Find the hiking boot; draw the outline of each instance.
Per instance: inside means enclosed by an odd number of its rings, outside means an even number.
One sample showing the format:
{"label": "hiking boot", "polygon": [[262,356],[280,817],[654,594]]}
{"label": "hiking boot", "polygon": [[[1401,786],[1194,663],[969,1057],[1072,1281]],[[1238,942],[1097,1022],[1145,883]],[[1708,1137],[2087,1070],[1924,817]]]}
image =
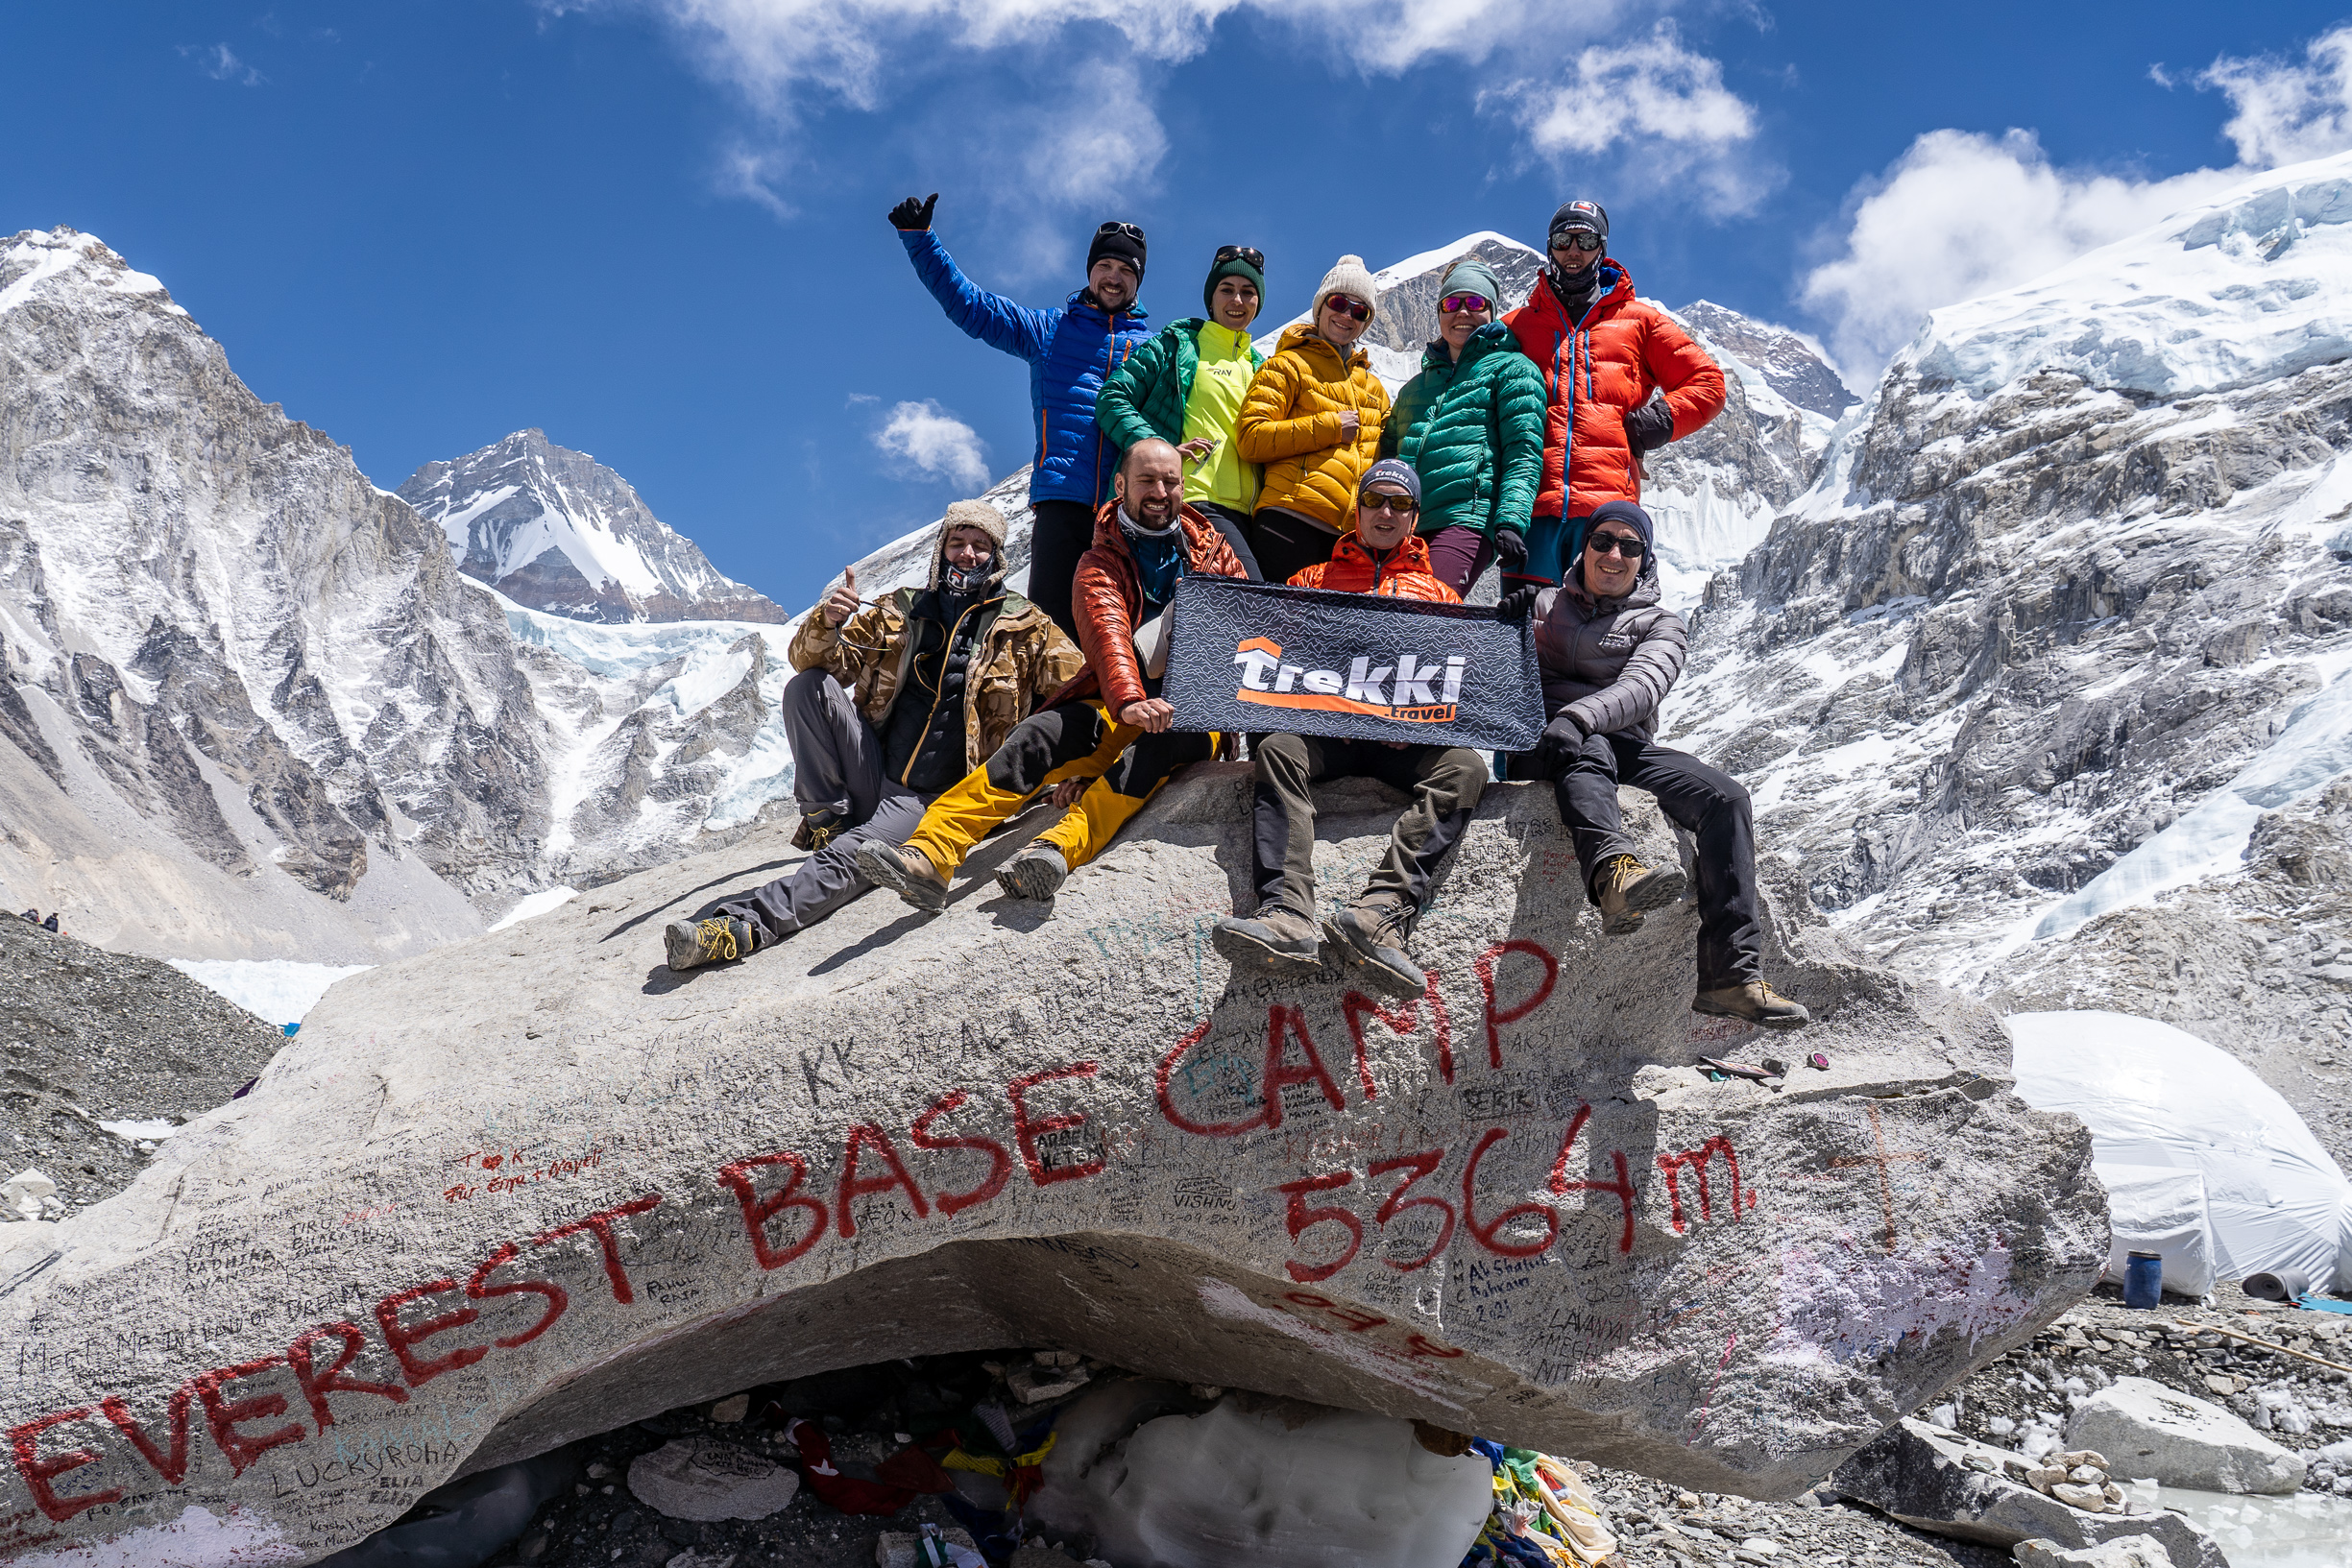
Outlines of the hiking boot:
{"label": "hiking boot", "polygon": [[1211,934],[1211,945],[1229,960],[1253,965],[1279,975],[1301,977],[1322,974],[1321,935],[1312,919],[1277,903],[1263,904],[1252,917],[1226,916],[1216,923]]}
{"label": "hiking boot", "polygon": [[756,949],[753,934],[747,923],[740,918],[715,917],[696,922],[683,919],[670,922],[665,929],[667,967],[676,973],[716,962],[733,961],[745,957]]}
{"label": "hiking boot", "polygon": [[897,893],[905,903],[930,912],[939,912],[945,908],[950,884],[924,853],[910,846],[893,844],[878,839],[868,839],[858,848],[857,860],[860,872],[869,880]]}
{"label": "hiking boot", "polygon": [[1807,1008],[1779,994],[1761,980],[1699,992],[1691,1004],[1694,1013],[1738,1018],[1767,1029],[1794,1029],[1804,1027],[1811,1021]]}
{"label": "hiking boot", "polygon": [[1687,880],[1680,870],[1651,869],[1632,856],[1620,855],[1604,863],[1596,878],[1594,901],[1602,917],[1604,933],[1613,935],[1628,934],[1641,929],[1645,912],[1678,903],[1686,892]]}
{"label": "hiking boot", "polygon": [[1044,901],[1052,899],[1068,877],[1070,869],[1062,853],[1055,846],[1040,841],[1032,843],[1007,861],[997,873],[997,880],[1009,896],[1027,900]]}
{"label": "hiking boot", "polygon": [[845,813],[828,808],[803,814],[796,828],[791,842],[795,849],[812,852],[824,850],[841,831]]}
{"label": "hiking boot", "polygon": [[1370,984],[1398,998],[1422,996],[1428,984],[1426,973],[1412,959],[1404,945],[1417,909],[1394,897],[1354,905],[1334,917],[1327,926],[1351,964],[1363,968]]}

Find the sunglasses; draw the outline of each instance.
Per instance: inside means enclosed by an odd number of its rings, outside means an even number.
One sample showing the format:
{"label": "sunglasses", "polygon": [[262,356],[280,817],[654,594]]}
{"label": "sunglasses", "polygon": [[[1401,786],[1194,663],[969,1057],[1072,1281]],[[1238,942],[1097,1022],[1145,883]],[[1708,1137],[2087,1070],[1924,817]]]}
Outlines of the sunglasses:
{"label": "sunglasses", "polygon": [[1628,562],[1638,561],[1646,554],[1647,546],[1639,539],[1628,536],[1605,534],[1595,534],[1588,537],[1585,547],[1588,552],[1597,555],[1617,554]]}
{"label": "sunglasses", "polygon": [[1600,251],[1606,243],[1602,236],[1587,230],[1569,230],[1553,236],[1550,242],[1551,249],[1556,252],[1572,249],[1582,252],[1588,253]]}
{"label": "sunglasses", "polygon": [[1324,302],[1325,308],[1336,311],[1358,322],[1369,321],[1374,312],[1370,306],[1346,296],[1335,294],[1328,297]]}
{"label": "sunglasses", "polygon": [[1117,221],[1109,221],[1102,224],[1097,230],[1098,234],[1119,234],[1135,239],[1140,242],[1145,239],[1144,229],[1136,224]]}
{"label": "sunglasses", "polygon": [[1380,493],[1366,495],[1360,498],[1360,509],[1367,512],[1383,511],[1409,516],[1418,513],[1419,503],[1408,495]]}
{"label": "sunglasses", "polygon": [[1218,248],[1214,254],[1213,265],[1220,265],[1238,259],[1262,272],[1264,268],[1264,254],[1258,248],[1237,245],[1225,245]]}
{"label": "sunglasses", "polygon": [[1441,313],[1452,314],[1489,309],[1492,303],[1487,297],[1473,292],[1463,292],[1445,296],[1440,302]]}

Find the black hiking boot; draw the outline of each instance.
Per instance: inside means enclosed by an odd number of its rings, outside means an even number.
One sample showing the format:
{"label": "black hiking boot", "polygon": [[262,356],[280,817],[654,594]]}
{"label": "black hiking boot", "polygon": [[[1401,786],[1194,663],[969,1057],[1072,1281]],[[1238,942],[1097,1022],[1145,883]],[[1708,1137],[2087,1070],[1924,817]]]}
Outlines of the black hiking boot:
{"label": "black hiking boot", "polygon": [[1282,976],[1296,977],[1320,977],[1323,971],[1321,933],[1312,920],[1277,903],[1265,903],[1252,917],[1226,916],[1216,923],[1210,940],[1216,951],[1236,964],[1248,964]]}
{"label": "black hiking boot", "polygon": [[950,885],[926,855],[910,846],[893,844],[878,839],[868,839],[858,847],[857,861],[860,872],[870,880],[898,894],[906,903],[928,912],[941,912],[946,905]]}
{"label": "black hiking boot", "polygon": [[1602,917],[1604,933],[1612,935],[1628,934],[1641,929],[1645,912],[1680,902],[1686,892],[1687,880],[1680,870],[1651,869],[1632,856],[1616,856],[1603,865],[1596,877],[1594,901]]}
{"label": "black hiking boot", "polygon": [[1737,1018],[1766,1029],[1786,1030],[1801,1028],[1811,1023],[1809,1011],[1802,1005],[1778,994],[1766,983],[1760,980],[1698,992],[1692,1003],[1693,1013]]}
{"label": "black hiking boot", "polygon": [[1351,965],[1362,970],[1369,984],[1396,998],[1419,997],[1427,990],[1427,974],[1414,961],[1404,946],[1417,909],[1392,895],[1354,905],[1331,919],[1327,927]]}
{"label": "black hiking boot", "polygon": [[715,917],[697,922],[683,919],[670,922],[665,929],[667,967],[675,973],[714,963],[739,960],[755,951],[755,939],[747,922],[737,918]]}
{"label": "black hiking boot", "polygon": [[1053,899],[1069,875],[1070,869],[1061,851],[1050,844],[1039,841],[1031,844],[1006,862],[997,873],[997,880],[1008,895],[1025,900],[1043,901]]}
{"label": "black hiking boot", "polygon": [[841,831],[846,813],[828,808],[802,814],[791,840],[793,848],[812,852],[824,850]]}

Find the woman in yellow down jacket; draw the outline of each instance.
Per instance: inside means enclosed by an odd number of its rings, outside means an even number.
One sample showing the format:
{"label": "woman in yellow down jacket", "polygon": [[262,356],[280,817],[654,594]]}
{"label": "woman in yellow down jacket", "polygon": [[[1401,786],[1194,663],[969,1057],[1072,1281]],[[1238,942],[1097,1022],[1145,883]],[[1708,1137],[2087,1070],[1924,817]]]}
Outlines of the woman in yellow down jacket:
{"label": "woman in yellow down jacket", "polygon": [[1267,583],[1284,583],[1297,571],[1330,559],[1339,535],[1352,526],[1357,489],[1364,472],[1375,459],[1391,399],[1357,343],[1370,326],[1378,299],[1375,283],[1359,256],[1345,254],[1320,283],[1310,322],[1285,329],[1276,350],[1250,382],[1234,431],[1241,459],[1265,465],[1262,487],[1252,518],[1251,543]]}

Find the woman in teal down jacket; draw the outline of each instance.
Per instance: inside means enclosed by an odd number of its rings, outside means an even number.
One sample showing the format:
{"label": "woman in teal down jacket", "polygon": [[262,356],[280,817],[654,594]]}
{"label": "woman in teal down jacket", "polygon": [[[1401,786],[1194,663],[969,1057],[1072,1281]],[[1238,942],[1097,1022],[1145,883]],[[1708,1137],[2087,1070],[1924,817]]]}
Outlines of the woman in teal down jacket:
{"label": "woman in teal down jacket", "polygon": [[1411,464],[1422,479],[1422,501],[1418,531],[1427,543],[1433,574],[1466,596],[1471,584],[1498,555],[1508,572],[1525,561],[1525,532],[1541,471],[1546,397],[1541,371],[1521,351],[1512,331],[1497,320],[1501,302],[1499,278],[1484,262],[1466,257],[1450,266],[1440,288],[1441,337],[1425,349],[1421,371],[1399,391],[1380,449]]}

